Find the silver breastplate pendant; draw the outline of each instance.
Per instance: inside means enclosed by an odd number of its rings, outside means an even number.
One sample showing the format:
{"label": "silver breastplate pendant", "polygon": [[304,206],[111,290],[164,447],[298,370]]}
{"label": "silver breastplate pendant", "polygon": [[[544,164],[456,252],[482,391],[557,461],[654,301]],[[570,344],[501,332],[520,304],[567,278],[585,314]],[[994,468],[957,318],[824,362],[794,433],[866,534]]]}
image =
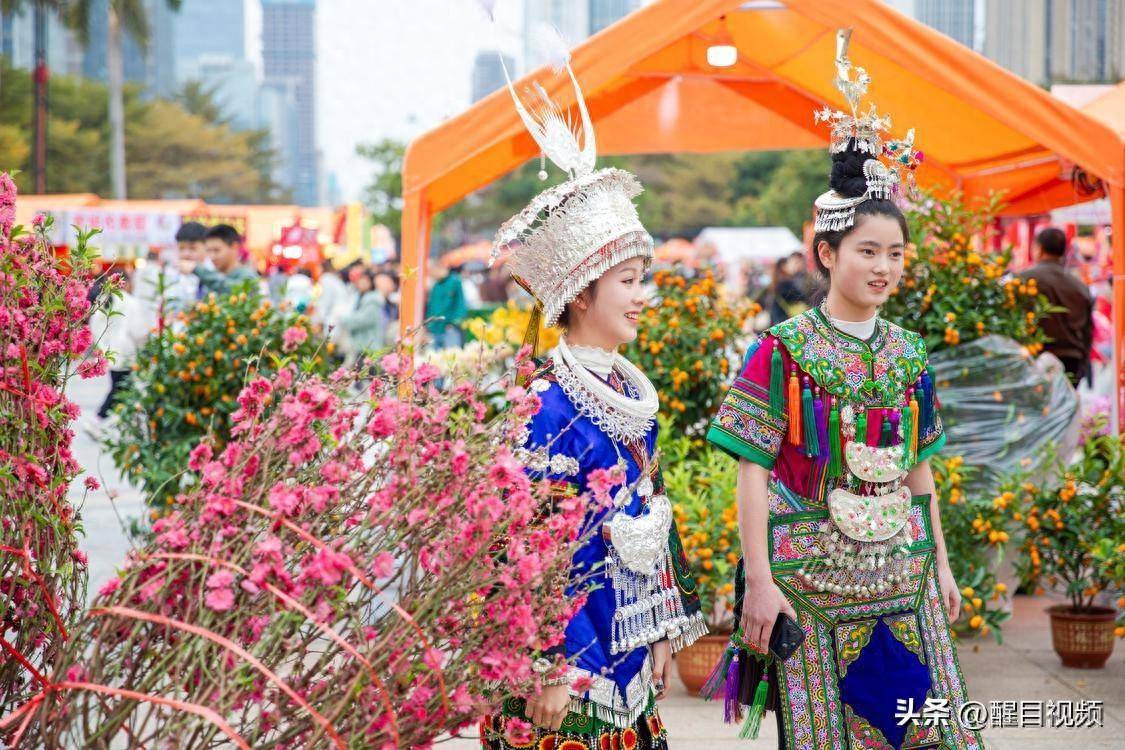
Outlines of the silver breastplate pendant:
{"label": "silver breastplate pendant", "polygon": [[911,539],[908,523],[912,499],[910,491],[903,483],[907,473],[901,462],[902,446],[876,447],[867,445],[864,439],[856,441],[855,408],[849,403],[841,411],[841,434],[847,442],[844,451],[846,470],[842,485],[830,491],[827,497],[829,519],[821,523],[824,556],[798,569],[798,576],[813,589],[855,597],[878,596],[891,589],[906,578],[906,555]]}

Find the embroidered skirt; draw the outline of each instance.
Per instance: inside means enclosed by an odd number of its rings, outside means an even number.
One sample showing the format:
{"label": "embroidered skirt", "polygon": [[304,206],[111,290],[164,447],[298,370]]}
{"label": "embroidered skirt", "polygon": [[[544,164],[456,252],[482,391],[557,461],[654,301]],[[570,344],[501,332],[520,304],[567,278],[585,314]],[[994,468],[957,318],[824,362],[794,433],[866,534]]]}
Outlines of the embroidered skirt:
{"label": "embroidered skirt", "polygon": [[519,697],[505,700],[499,713],[484,717],[480,724],[481,750],[667,750],[666,733],[653,700],[632,726],[623,729],[586,714],[571,712],[565,718],[559,731],[533,727],[529,736],[520,737],[518,732],[510,732],[507,724],[514,717],[528,722],[524,714],[525,701]]}
{"label": "embroidered skirt", "polygon": [[[938,748],[945,750],[977,750],[985,747],[978,732],[963,728],[957,720],[958,708],[968,700],[936,574],[928,496],[913,498],[908,523],[911,537],[906,578],[876,598],[814,591],[796,575],[799,568],[826,555],[822,546],[828,511],[800,498],[806,510],[777,513],[776,487],[771,487],[771,514],[768,533],[769,555],[774,580],[797,612],[797,621],[807,634],[801,648],[776,669],[770,668],[771,684],[766,708],[778,712],[786,750],[849,750],[856,747],[883,750]],[[950,716],[945,723],[933,724],[914,719],[905,724],[899,723],[900,702],[912,701],[915,714],[931,699],[947,701]],[[760,660],[746,657],[741,663],[741,703],[745,704],[763,669]]]}

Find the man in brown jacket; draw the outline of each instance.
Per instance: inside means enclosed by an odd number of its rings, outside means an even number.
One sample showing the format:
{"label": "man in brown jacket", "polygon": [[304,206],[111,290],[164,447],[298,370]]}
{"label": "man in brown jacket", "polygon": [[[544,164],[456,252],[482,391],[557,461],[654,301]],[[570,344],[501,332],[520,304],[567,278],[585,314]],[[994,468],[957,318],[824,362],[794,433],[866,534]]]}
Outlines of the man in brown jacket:
{"label": "man in brown jacket", "polygon": [[1093,301],[1087,286],[1065,267],[1067,240],[1063,231],[1053,227],[1042,230],[1035,238],[1036,264],[1018,275],[1024,280],[1034,279],[1040,291],[1052,305],[1065,309],[1048,315],[1039,323],[1049,340],[1044,349],[1060,359],[1076,386],[1084,378],[1093,379],[1090,370],[1090,355],[1093,333],[1092,313]]}

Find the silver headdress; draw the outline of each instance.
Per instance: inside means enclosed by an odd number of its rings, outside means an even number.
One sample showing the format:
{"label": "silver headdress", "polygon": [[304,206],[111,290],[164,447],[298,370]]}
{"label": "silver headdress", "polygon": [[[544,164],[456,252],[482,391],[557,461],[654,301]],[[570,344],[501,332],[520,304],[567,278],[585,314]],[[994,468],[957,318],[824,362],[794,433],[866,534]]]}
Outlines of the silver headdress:
{"label": "silver headdress", "polygon": [[568,180],[539,194],[518,214],[502,224],[493,243],[492,260],[496,260],[504,248],[510,248],[509,268],[513,276],[535,297],[547,325],[555,325],[566,305],[591,283],[615,265],[635,257],[653,258],[654,242],[640,221],[632,199],[643,190],[638,180],[630,173],[614,167],[595,171],[596,144],[591,121],[580,86],[566,56],[562,63],[575,89],[580,121],[574,124],[538,82],[527,93],[528,105],[521,99],[504,69],[516,110],[545,157],[568,174]]}
{"label": "silver headdress", "polygon": [[[881,134],[890,131],[891,118],[878,115],[874,104],[870,104],[866,113],[859,114],[860,103],[866,92],[871,79],[863,68],[853,67],[847,53],[851,29],[840,29],[837,33],[835,85],[848,102],[850,113],[825,107],[814,114],[815,121],[831,123],[830,154],[842,153],[850,148],[871,155],[863,164],[863,174],[867,188],[861,196],[844,196],[831,189],[816,198],[815,231],[842,230],[854,224],[856,206],[870,199],[888,199],[897,194],[903,182],[913,185],[913,172],[924,156],[913,149],[915,134],[911,128],[904,139],[884,141]],[[890,163],[882,161],[880,157],[886,158]]]}

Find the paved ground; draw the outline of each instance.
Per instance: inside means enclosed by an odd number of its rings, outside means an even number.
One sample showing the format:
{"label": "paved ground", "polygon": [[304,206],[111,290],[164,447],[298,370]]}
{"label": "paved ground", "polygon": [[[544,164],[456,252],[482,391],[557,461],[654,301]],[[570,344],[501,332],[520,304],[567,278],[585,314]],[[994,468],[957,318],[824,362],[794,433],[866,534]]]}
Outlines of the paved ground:
{"label": "paved ground", "polygon": [[[1125,644],[1120,643],[1105,670],[1076,670],[1062,667],[1052,649],[1046,607],[1054,602],[1046,598],[1015,597],[1013,618],[1005,624],[1005,642],[1002,646],[989,639],[960,643],[960,658],[971,698],[987,704],[991,701],[1099,700],[1104,702],[1104,724],[1101,728],[1081,729],[1008,728],[985,730],[984,737],[992,750],[1051,750],[1075,746],[1111,750],[1125,749]],[[70,395],[84,410],[76,435],[76,454],[86,470],[95,474],[116,498],[110,501],[105,490],[89,494],[83,512],[87,533],[83,546],[91,561],[91,593],[109,578],[129,547],[120,519],[141,515],[142,507],[138,494],[116,474],[108,457],[102,456],[92,438],[83,431],[108,387],[108,379],[75,382]],[[776,747],[776,728],[768,717],[756,742],[737,740],[737,728],[723,725],[721,704],[708,703],[688,695],[678,683],[662,706],[663,717],[670,730],[672,750],[715,750]],[[457,738],[438,745],[446,750],[466,750],[480,746],[473,738]]]}

